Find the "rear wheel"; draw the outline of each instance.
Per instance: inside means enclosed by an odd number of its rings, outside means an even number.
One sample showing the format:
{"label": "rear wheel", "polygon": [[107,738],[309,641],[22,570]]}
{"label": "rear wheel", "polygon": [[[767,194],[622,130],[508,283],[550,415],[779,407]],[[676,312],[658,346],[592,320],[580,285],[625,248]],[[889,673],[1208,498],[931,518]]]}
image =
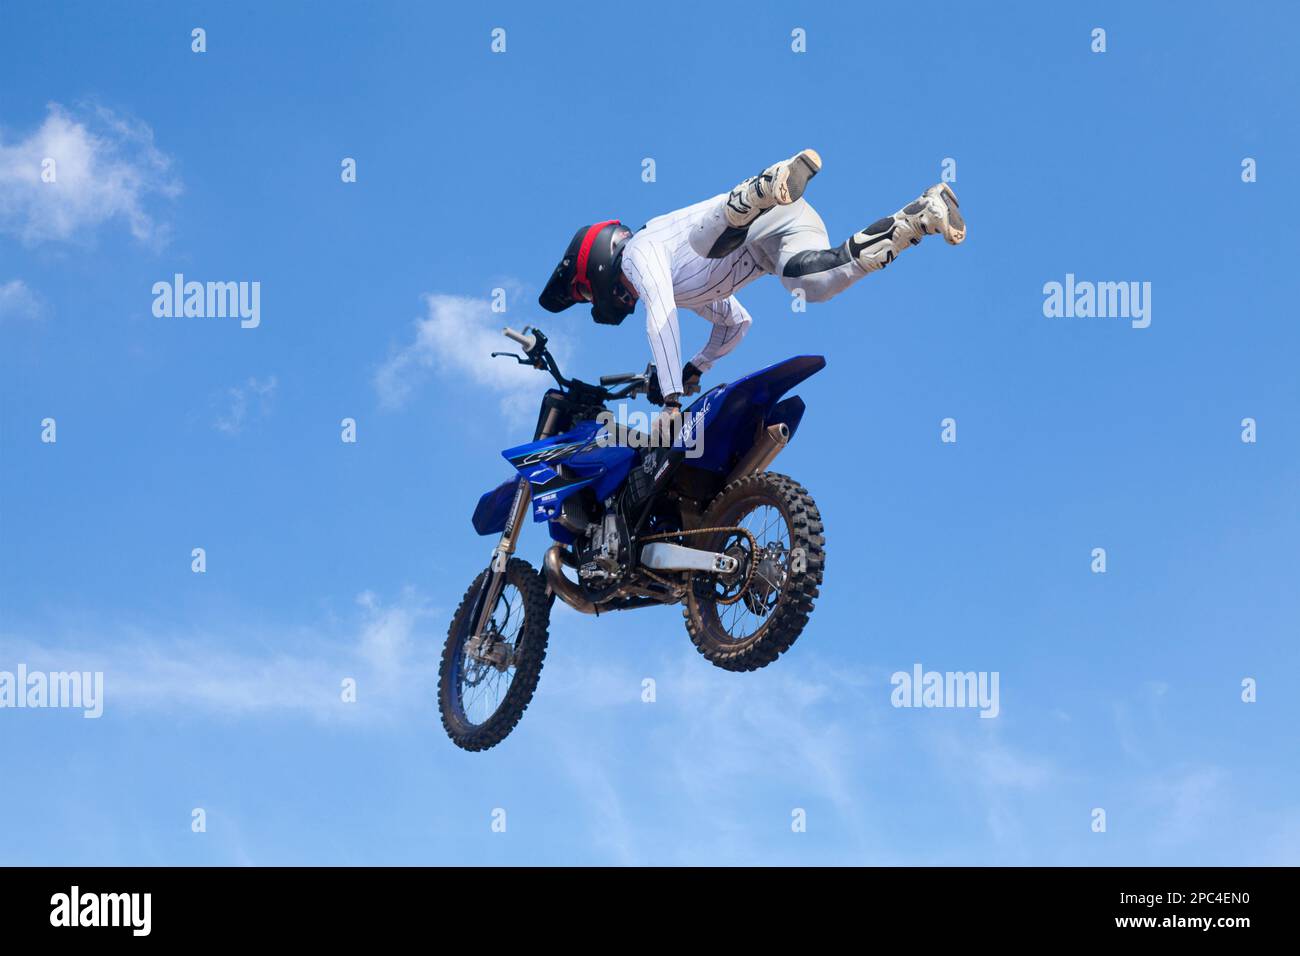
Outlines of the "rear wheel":
{"label": "rear wheel", "polygon": [[789,477],[770,472],[761,472],[736,480],[723,489],[706,510],[701,523],[703,528],[743,528],[748,534],[723,531],[696,539],[692,546],[729,554],[737,559],[740,567],[730,575],[697,575],[687,593],[684,614],[687,630],[700,653],[720,668],[736,671],[755,670],[772,662],[798,639],[819,595],[825,560],[823,526],[818,508],[806,489]]}
{"label": "rear wheel", "polygon": [[520,720],[535,691],[546,652],[550,606],[541,577],[525,560],[509,560],[503,585],[483,634],[478,641],[473,640],[473,609],[487,571],[481,572],[469,588],[453,618],[441,660],[438,697],[443,726],[455,745],[470,751],[486,750],[503,740]]}

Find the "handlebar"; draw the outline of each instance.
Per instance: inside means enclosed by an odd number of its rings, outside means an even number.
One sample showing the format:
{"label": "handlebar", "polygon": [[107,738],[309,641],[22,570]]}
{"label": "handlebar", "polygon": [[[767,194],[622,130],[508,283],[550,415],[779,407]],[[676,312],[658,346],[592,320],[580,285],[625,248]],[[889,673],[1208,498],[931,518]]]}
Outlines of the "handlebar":
{"label": "handlebar", "polygon": [[523,347],[526,352],[531,352],[536,344],[536,338],[516,331],[508,327],[503,329],[504,335]]}
{"label": "handlebar", "polygon": [[630,383],[642,379],[642,373],[629,372],[602,376],[599,381],[602,386],[612,386]]}
{"label": "handlebar", "polygon": [[[574,379],[567,379],[560,372],[554,358],[547,347],[547,338],[540,330],[526,326],[522,333],[506,326],[501,333],[523,348],[525,356],[503,352],[493,352],[492,357],[510,357],[522,364],[548,371],[560,387],[571,394],[581,395],[583,401],[600,402],[646,394],[652,403],[661,404],[663,399],[657,397],[656,378],[653,365],[649,365],[644,373],[625,373],[600,377],[600,386],[593,386]],[[612,392],[611,386],[625,386]]]}

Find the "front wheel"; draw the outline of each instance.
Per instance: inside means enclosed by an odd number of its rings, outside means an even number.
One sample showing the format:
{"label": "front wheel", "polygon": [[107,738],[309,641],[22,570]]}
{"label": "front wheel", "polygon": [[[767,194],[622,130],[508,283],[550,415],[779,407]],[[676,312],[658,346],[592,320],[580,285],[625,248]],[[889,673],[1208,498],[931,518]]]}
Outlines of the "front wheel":
{"label": "front wheel", "polygon": [[481,751],[496,745],[508,735],[521,718],[536,689],[547,647],[550,604],[542,579],[526,560],[510,559],[503,584],[483,635],[473,640],[474,606],[488,571],[481,572],[469,588],[453,618],[441,659],[438,696],[443,726],[454,744],[468,751]]}
{"label": "front wheel", "polygon": [[[686,595],[684,614],[687,630],[700,653],[717,666],[727,670],[750,671],[768,665],[791,646],[806,626],[823,578],[825,537],[820,513],[809,492],[791,478],[771,472],[758,472],[733,481],[706,507],[701,527],[723,529],[692,546],[729,554],[738,559],[739,569],[729,576],[697,575]],[[749,534],[742,534],[727,528],[741,528]]]}

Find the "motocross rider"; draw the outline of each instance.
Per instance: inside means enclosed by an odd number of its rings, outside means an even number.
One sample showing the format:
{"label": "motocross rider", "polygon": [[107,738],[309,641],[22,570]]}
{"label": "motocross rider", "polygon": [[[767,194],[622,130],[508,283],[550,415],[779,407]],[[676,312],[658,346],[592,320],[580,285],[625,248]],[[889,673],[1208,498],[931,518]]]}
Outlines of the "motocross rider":
{"label": "motocross rider", "polygon": [[[967,230],[953,190],[944,182],[933,186],[891,216],[879,219],[833,248],[821,217],[802,197],[808,182],[823,166],[817,151],[807,149],[741,182],[729,192],[654,218],[635,233],[616,219],[581,227],[574,235],[538,300],[547,311],[559,312],[580,301],[592,303],[591,314],[597,323],[617,325],[633,312],[638,299],[645,303],[646,327],[665,412],[656,418],[655,434],[666,441],[680,428],[681,397],[699,392],[701,376],[719,359],[737,347],[752,319],[733,293],[763,274],[779,275],[785,287],[813,302],[826,301],[866,275],[884,268],[902,251],[928,235],[941,235],[953,245],[963,242]],[[677,315],[679,308],[689,309],[713,324],[707,343],[684,366]]]}

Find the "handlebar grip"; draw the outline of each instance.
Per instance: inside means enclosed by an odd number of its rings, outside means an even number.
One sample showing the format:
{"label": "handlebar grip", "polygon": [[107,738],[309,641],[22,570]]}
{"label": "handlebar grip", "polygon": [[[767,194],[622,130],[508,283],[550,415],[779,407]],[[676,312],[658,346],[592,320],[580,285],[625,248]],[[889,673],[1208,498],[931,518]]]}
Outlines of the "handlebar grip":
{"label": "handlebar grip", "polygon": [[641,377],[640,373],[620,373],[622,374],[605,375],[600,378],[600,383],[603,387],[628,383],[637,380]]}
{"label": "handlebar grip", "polygon": [[533,336],[520,333],[508,327],[503,329],[503,334],[508,338],[514,341],[524,348],[526,352],[532,350],[536,343],[536,339]]}

